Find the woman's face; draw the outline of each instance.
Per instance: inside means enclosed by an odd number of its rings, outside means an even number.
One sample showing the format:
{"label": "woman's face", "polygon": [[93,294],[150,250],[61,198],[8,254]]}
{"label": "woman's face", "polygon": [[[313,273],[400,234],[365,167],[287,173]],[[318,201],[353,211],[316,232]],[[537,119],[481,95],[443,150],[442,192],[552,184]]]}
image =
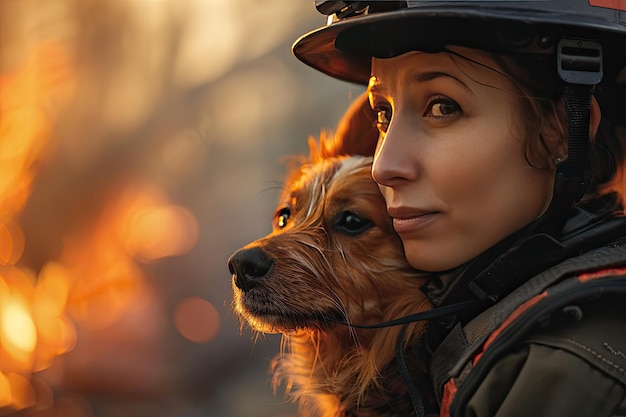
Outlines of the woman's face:
{"label": "woman's face", "polygon": [[465,48],[454,48],[463,58],[446,53],[432,54],[413,52],[389,59],[372,59],[372,75],[368,89],[372,107],[377,111],[380,136],[372,170],[373,177],[380,186],[395,227],[403,242],[406,255],[413,268],[428,271],[445,271],[467,262],[515,231],[536,219],[544,212],[551,198],[555,171],[537,169],[530,166],[525,158],[524,133],[514,121],[517,116],[516,91],[508,78],[495,70],[499,67],[486,54]]}

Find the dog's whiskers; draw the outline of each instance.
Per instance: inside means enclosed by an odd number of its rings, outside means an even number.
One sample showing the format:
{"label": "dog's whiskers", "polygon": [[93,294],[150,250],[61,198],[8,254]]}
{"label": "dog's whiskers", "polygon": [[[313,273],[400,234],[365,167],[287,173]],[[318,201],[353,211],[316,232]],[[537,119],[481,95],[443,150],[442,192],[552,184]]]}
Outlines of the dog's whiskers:
{"label": "dog's whiskers", "polygon": [[280,191],[284,192],[289,190],[289,188],[287,184],[281,181],[274,181],[275,185],[272,185],[267,187],[262,190],[262,192],[275,191]]}

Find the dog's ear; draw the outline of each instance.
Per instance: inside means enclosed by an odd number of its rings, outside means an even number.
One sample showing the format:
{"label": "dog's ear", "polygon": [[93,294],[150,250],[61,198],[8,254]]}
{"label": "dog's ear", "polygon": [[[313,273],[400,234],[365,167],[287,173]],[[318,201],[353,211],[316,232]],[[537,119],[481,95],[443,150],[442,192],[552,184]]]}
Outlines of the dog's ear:
{"label": "dog's ear", "polygon": [[340,120],[335,134],[329,131],[322,131],[318,140],[312,137],[308,138],[310,153],[309,160],[312,162],[317,162],[322,159],[346,155],[352,155],[373,156],[377,144],[379,132],[376,126],[376,114],[370,107],[367,94],[363,93],[354,101],[350,105]]}
{"label": "dog's ear", "polygon": [[373,156],[378,140],[379,133],[376,124],[376,114],[370,106],[367,93],[363,93],[355,100],[350,105],[340,120],[337,127],[334,142],[334,152],[338,155],[354,155]]}

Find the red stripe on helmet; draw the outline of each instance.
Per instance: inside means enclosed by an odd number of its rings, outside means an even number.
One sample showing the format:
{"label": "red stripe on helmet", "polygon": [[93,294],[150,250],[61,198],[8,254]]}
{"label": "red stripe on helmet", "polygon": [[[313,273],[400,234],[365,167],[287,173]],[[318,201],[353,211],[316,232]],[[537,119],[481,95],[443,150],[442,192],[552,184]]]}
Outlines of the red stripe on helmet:
{"label": "red stripe on helmet", "polygon": [[601,7],[616,10],[626,11],[626,0],[589,0],[589,5],[594,6]]}

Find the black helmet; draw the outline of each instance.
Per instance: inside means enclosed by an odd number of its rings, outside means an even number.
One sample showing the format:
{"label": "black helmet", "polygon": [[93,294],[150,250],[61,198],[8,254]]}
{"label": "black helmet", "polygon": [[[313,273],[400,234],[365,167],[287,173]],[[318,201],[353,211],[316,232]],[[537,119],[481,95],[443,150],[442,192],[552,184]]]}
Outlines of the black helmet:
{"label": "black helmet", "polygon": [[618,70],[626,64],[626,3],[622,0],[455,0],[359,1],[334,1],[316,0],[316,9],[329,17],[327,26],[306,34],[297,40],[293,46],[295,56],[308,65],[338,79],[366,85],[370,75],[371,57],[385,58],[395,56],[411,50],[440,52],[444,46],[453,44],[500,52],[525,52],[556,55],[559,74],[564,81],[576,84],[596,84],[601,80],[603,70],[610,79],[614,79]]}

